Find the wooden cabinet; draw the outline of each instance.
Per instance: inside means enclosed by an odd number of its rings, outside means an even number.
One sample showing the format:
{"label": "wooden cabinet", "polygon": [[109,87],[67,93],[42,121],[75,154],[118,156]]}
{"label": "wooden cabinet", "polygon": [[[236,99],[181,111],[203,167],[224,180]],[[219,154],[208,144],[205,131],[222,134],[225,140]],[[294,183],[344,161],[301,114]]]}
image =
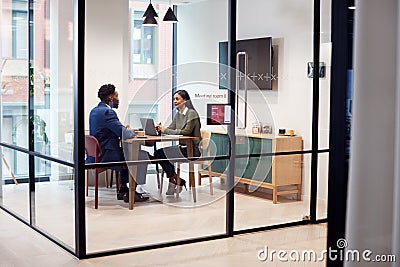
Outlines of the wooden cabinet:
{"label": "wooden cabinet", "polygon": [[[277,199],[278,195],[291,194],[297,194],[297,199],[301,200],[302,176],[302,154],[296,154],[294,155],[289,155],[254,157],[249,157],[237,158],[235,162],[235,177],[236,181],[246,184],[250,184],[272,189],[273,193],[273,203],[277,203]],[[280,136],[264,135],[260,135],[238,135],[236,138],[236,155],[244,155],[277,152],[302,151],[302,136]],[[215,155],[227,155],[227,135],[224,133],[212,133],[211,140],[215,145]],[[227,169],[227,160],[220,161],[214,161],[212,165],[213,175],[216,176],[226,177]],[[284,187],[293,186],[290,190]]]}
{"label": "wooden cabinet", "polygon": [[[273,191],[273,203],[277,202],[277,195],[291,194],[296,193],[297,195],[297,200],[301,200],[302,178],[302,154],[295,154],[293,155],[286,155],[276,156],[273,158],[272,171],[272,180],[271,184]],[[274,139],[275,152],[302,151],[302,138],[299,136],[279,136]],[[296,186],[296,189],[288,190],[279,190],[279,187],[286,186],[290,185]]]}

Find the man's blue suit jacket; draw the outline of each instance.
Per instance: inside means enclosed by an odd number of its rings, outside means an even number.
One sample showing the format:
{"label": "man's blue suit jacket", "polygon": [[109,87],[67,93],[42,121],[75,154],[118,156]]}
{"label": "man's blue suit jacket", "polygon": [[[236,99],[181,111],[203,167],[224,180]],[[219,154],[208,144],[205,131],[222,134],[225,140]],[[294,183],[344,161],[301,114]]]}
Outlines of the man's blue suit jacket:
{"label": "man's blue suit jacket", "polygon": [[[136,134],[131,131],[126,129],[126,127],[121,124],[115,111],[105,104],[106,103],[101,102],[96,107],[91,110],[89,118],[90,131],[90,135],[96,137],[99,143],[102,150],[102,154],[100,158],[100,162],[108,162],[119,161],[124,160],[123,154],[120,145],[120,139],[131,138]],[[93,159],[88,159],[87,161],[93,162]]]}

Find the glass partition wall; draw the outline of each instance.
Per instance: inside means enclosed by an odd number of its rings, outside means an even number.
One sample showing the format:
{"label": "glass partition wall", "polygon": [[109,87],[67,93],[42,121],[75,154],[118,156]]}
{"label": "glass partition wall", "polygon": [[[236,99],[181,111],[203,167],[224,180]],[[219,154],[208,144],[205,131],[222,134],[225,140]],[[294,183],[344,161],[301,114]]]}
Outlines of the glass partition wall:
{"label": "glass partition wall", "polygon": [[73,166],[73,143],[71,138],[74,128],[72,69],[73,63],[72,28],[73,18],[72,1],[57,1],[47,0],[31,1],[3,0],[0,5],[1,35],[0,55],[1,61],[1,111],[2,177],[1,182],[2,206],[23,219],[33,227],[52,237],[61,245],[72,252],[75,251],[74,183]]}
{"label": "glass partition wall", "polygon": [[319,4],[321,5],[320,10],[321,31],[320,40],[320,59],[322,72],[319,84],[319,116],[318,120],[319,122],[318,127],[319,131],[318,148],[319,152],[318,161],[318,173],[317,208],[316,219],[327,219],[327,213],[328,187],[329,149],[330,122],[329,118],[330,114],[331,73],[332,44],[331,39],[331,20],[332,0],[324,0]]}
{"label": "glass partition wall", "polygon": [[[324,1],[323,34],[323,43],[319,45],[319,36],[314,35],[315,20],[320,20],[319,15],[315,16],[316,1],[290,1],[238,1],[237,16],[237,48],[238,68],[243,77],[247,77],[246,84],[239,84],[238,92],[243,95],[245,100],[243,105],[247,111],[242,127],[236,128],[236,155],[241,158],[236,160],[235,211],[235,230],[242,231],[251,228],[257,228],[310,220],[315,221],[316,185],[318,184],[318,201],[319,211],[326,209],[327,164],[317,159],[327,159],[316,155],[329,148],[328,140],[329,134],[329,91],[330,78],[325,72],[330,63],[330,54],[329,1]],[[315,46],[320,46],[322,54],[319,73],[319,79],[314,76]],[[262,18],[261,22],[255,23],[253,17]],[[238,118],[240,118],[240,102],[239,105]],[[326,214],[318,219],[326,218]],[[264,39],[268,41],[265,46]]]}
{"label": "glass partition wall", "polygon": [[[143,15],[149,3],[138,1],[120,1],[102,1],[102,8],[98,8],[98,0],[87,1],[86,24],[86,57],[85,122],[85,130],[90,128],[89,121],[90,111],[101,101],[97,96],[98,89],[104,84],[114,84],[119,94],[120,102],[116,112],[122,124],[127,125],[134,129],[145,130],[140,119],[152,119],[157,124],[168,126],[172,121],[177,111],[173,106],[173,94],[178,90],[186,90],[189,94],[192,103],[199,115],[202,129],[206,129],[206,99],[198,95],[205,95],[207,87],[217,86],[218,65],[217,50],[218,40],[227,38],[227,20],[220,21],[219,15],[227,13],[227,1],[219,1],[212,14],[208,13],[208,20],[221,24],[221,31],[214,39],[200,38],[199,33],[206,35],[209,29],[197,22],[202,16],[193,17],[193,12],[203,15],[206,9],[199,11],[201,4],[195,3],[177,6],[178,24],[169,23],[163,20],[170,5],[164,3],[152,2],[158,16],[156,26],[150,26],[143,23]],[[94,187],[89,174],[89,191],[86,200],[86,213],[87,253],[98,253],[126,248],[132,248],[225,234],[225,191],[216,186],[210,190],[210,179],[202,179],[202,186],[198,185],[197,178],[194,185],[189,178],[188,163],[174,163],[180,170],[180,179],[186,181],[187,191],[185,187],[178,197],[166,195],[169,182],[168,173],[162,176],[161,167],[150,163],[147,167],[145,183],[137,186],[136,191],[149,193],[150,199],[144,202],[135,202],[133,210],[128,209],[129,204],[117,199],[115,185],[111,188],[99,186],[99,209],[94,208]],[[153,157],[155,150],[178,145],[177,140],[173,141],[142,142],[137,137],[130,141],[138,144],[136,149],[141,149]],[[214,57],[203,56],[196,52],[208,46],[213,47]],[[125,160],[132,160],[133,143],[124,147]],[[195,177],[202,168],[201,164],[194,163]],[[101,184],[104,180],[103,172],[99,180]],[[189,49],[188,43],[197,40]],[[184,57],[198,55],[198,59]]]}
{"label": "glass partition wall", "polygon": [[[29,18],[28,13],[29,8],[27,2],[2,1],[1,10],[1,43],[0,47],[1,61],[1,70],[0,74],[1,88],[1,109],[0,107],[1,122],[0,129],[2,142],[19,147],[23,149],[28,149],[28,42],[28,22]],[[30,218],[29,201],[29,182],[19,186],[18,178],[27,181],[29,178],[28,159],[27,155],[19,152],[11,148],[6,148],[2,147],[1,156],[2,177],[1,182],[2,205],[22,218],[28,222]]]}
{"label": "glass partition wall", "polygon": [[[307,76],[307,62],[313,62],[313,1],[309,0],[261,1],[255,0],[249,1],[239,0],[237,16],[237,54],[239,59],[245,58],[237,62],[239,68],[247,71],[242,75],[257,86],[245,86],[238,91],[243,90],[246,99],[247,119],[241,128],[237,129],[236,155],[242,157],[236,163],[238,182],[235,187],[235,213],[234,228],[238,231],[255,228],[286,224],[306,220],[310,217],[310,204],[312,127],[313,79]],[[262,38],[268,40],[268,46],[260,46]],[[252,17],[262,18],[259,23],[255,23]],[[259,57],[255,58],[253,53],[258,53]],[[264,67],[259,64],[267,61]],[[262,5],[266,8],[255,8]],[[252,41],[256,45],[249,45]]]}
{"label": "glass partition wall", "polygon": [[[223,0],[192,1],[172,7],[179,22],[170,24],[163,19],[170,5],[163,1],[152,1],[156,14],[156,26],[144,25],[143,14],[149,3],[140,1],[112,1],[106,0],[68,1],[46,0],[35,1],[0,0],[1,22],[1,75],[0,114],[1,120],[2,176],[0,192],[1,207],[18,217],[79,257],[91,257],[226,237],[236,233],[308,221],[315,222],[316,200],[313,184],[327,173],[326,164],[329,148],[327,143],[329,107],[324,106],[315,114],[315,104],[330,102],[316,87],[319,81],[325,93],[329,96],[329,76],[319,80],[313,77],[312,63],[316,62],[315,37],[314,5],[319,1],[238,1]],[[124,152],[132,177],[136,174],[134,167],[148,162],[145,183],[137,186],[136,191],[147,193],[150,197],[148,201],[131,204],[116,198],[116,172],[105,169],[125,162],[99,166],[98,208],[95,208],[95,176],[94,165],[83,166],[84,142],[78,132],[90,135],[89,112],[99,104],[98,89],[104,84],[115,84],[120,100],[117,114],[121,123],[139,131],[144,129],[141,119],[148,118],[167,127],[178,113],[173,104],[173,95],[179,90],[187,91],[200,119],[202,134],[200,145],[203,156],[188,162],[179,157],[172,161],[180,178],[186,181],[187,187],[178,195],[166,196],[169,180],[155,161],[137,160],[123,141]],[[151,155],[158,149],[179,144],[175,136],[170,139],[151,142],[136,137],[137,147]],[[318,219],[327,217],[323,201],[318,203]],[[326,62],[330,58],[329,41],[322,41]],[[264,18],[264,23],[254,24],[252,19],[255,15]],[[326,189],[322,181],[318,186],[323,198]],[[260,70],[253,67],[265,59]],[[274,11],[265,17],[265,10]],[[238,50],[229,54],[231,47]],[[80,56],[74,59],[74,50]]]}

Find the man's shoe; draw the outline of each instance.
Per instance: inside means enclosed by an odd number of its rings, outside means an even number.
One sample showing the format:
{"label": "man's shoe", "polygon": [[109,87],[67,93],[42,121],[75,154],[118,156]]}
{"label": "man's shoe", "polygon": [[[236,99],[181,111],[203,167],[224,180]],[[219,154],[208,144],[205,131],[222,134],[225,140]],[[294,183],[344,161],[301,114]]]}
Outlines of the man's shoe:
{"label": "man's shoe", "polygon": [[142,190],[143,191],[139,193],[142,194],[144,196],[149,196],[150,198],[151,194],[150,193]]}
{"label": "man's shoe", "polygon": [[123,200],[123,198],[125,194],[126,193],[122,193],[118,192],[117,195],[117,200]]}
{"label": "man's shoe", "polygon": [[[136,192],[135,191],[135,195],[134,198],[135,202],[143,202],[148,200],[149,198],[149,196]],[[129,192],[124,195],[123,199],[125,203],[129,203]]]}
{"label": "man's shoe", "polygon": [[117,195],[117,199],[119,200],[123,200],[125,194],[129,191],[127,187],[123,187],[119,189]]}
{"label": "man's shoe", "polygon": [[141,202],[149,200],[149,196],[141,193],[135,192],[135,202]]}

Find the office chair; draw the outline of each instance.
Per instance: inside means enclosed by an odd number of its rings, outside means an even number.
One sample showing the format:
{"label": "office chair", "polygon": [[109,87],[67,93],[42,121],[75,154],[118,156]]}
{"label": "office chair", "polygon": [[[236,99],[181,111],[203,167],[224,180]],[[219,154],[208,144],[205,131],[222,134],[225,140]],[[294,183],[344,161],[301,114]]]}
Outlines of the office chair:
{"label": "office chair", "polygon": [[[213,195],[212,174],[211,160],[198,160],[192,163],[199,165],[198,170],[198,184],[200,187],[201,183],[201,179],[204,178],[208,177],[209,179],[210,191],[210,195]],[[210,156],[210,148],[209,144],[210,144],[211,131],[205,130],[201,130],[201,141],[199,145],[200,152],[201,150],[202,152],[202,156],[205,152],[206,156]],[[177,176],[180,177],[180,169],[182,162],[177,162]],[[195,189],[195,181],[190,181],[189,179],[189,188],[193,188],[194,191]],[[207,165],[207,169],[203,169],[203,165]],[[195,196],[195,192],[193,195]]]}
{"label": "office chair", "polygon": [[[94,158],[96,163],[100,162],[99,161],[99,157],[101,156],[102,152],[102,151],[97,139],[93,136],[87,135],[85,135],[85,149],[86,155]],[[107,168],[94,168],[95,170],[95,209],[98,209],[98,176],[100,172],[106,171],[106,185],[108,188],[108,179]],[[119,173],[120,172],[116,171],[116,188],[118,191],[119,185]],[[87,169],[86,180],[86,196],[88,196],[88,173],[89,169]]]}

